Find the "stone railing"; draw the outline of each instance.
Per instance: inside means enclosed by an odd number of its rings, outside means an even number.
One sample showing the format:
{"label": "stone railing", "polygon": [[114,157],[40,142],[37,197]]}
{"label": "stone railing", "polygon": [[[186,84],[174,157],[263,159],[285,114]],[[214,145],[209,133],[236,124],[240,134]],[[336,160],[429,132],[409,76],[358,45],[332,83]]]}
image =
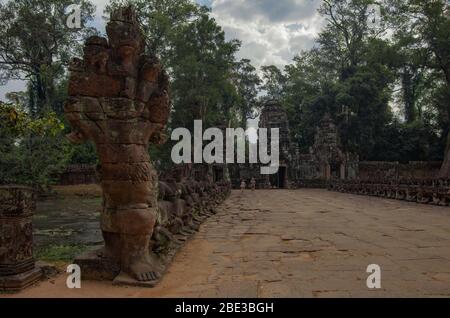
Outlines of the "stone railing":
{"label": "stone railing", "polygon": [[362,161],[358,163],[358,175],[360,179],[367,180],[388,180],[417,179],[419,180],[424,179],[437,178],[442,162],[436,161],[413,161],[405,163],[393,162]]}
{"label": "stone railing", "polygon": [[69,185],[90,184],[94,184],[98,182],[98,179],[95,165],[78,164],[80,165],[72,165],[68,166],[65,170],[59,177],[59,184],[64,185]]}
{"label": "stone railing", "polygon": [[420,203],[425,204],[431,204],[443,206],[450,206],[450,180],[438,179],[409,179],[411,180],[387,181],[380,180],[378,181],[353,180],[339,181],[334,181],[330,183],[328,189],[334,191],[364,195],[374,196]]}
{"label": "stone railing", "polygon": [[326,189],[328,186],[328,181],[320,179],[304,179],[300,180],[292,181],[290,185],[291,188],[299,188],[297,189],[304,188],[309,188]]}
{"label": "stone railing", "polygon": [[192,180],[181,182],[177,182],[172,179],[159,182],[159,188],[158,205],[159,209],[158,224],[152,239],[154,241],[153,250],[156,254],[161,254],[165,257],[172,255],[187,238],[199,230],[199,226],[209,217],[216,214],[216,207],[222,203],[229,195],[231,191],[231,183],[227,182],[209,183],[211,182],[200,182]]}

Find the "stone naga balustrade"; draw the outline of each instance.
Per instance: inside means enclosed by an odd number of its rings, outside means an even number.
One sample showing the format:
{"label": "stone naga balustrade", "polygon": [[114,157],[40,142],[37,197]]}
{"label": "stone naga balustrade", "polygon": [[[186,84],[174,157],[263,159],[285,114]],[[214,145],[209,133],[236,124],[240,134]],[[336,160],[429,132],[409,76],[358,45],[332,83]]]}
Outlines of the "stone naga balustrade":
{"label": "stone naga balustrade", "polygon": [[334,191],[364,195],[374,196],[392,199],[403,200],[413,202],[443,206],[450,206],[450,180],[446,179],[407,179],[397,181],[375,180],[348,180],[332,181],[329,185],[328,189]]}
{"label": "stone naga balustrade", "polygon": [[179,182],[173,179],[168,179],[159,182],[159,195],[158,199],[159,213],[156,229],[152,238],[153,243],[153,252],[166,262],[174,256],[176,252],[187,240],[191,236],[200,229],[200,224],[217,212],[216,207],[220,205],[229,195],[231,191],[231,183],[227,182],[219,182],[215,183],[204,181],[186,180]]}
{"label": "stone naga balustrade", "polygon": [[[183,180],[176,180],[172,178],[166,178],[158,182],[158,213],[154,231],[151,240],[150,246],[154,260],[158,265],[158,271],[162,274],[170,263],[178,250],[200,229],[200,225],[210,217],[217,213],[217,207],[231,194],[231,183],[224,181],[215,183],[206,181],[199,181],[191,179]],[[82,266],[83,279],[94,280],[112,280],[120,273],[120,267],[112,263],[98,262],[98,258],[93,251],[81,256],[74,261]],[[149,287],[147,284],[142,286]]]}

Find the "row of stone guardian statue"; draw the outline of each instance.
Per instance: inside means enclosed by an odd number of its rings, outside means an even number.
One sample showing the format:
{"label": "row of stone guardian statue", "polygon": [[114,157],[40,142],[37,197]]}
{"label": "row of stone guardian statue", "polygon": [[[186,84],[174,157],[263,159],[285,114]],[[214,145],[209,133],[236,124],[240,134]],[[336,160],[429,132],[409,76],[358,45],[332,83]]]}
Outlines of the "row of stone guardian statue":
{"label": "row of stone guardian statue", "polygon": [[168,178],[164,181],[159,181],[159,189],[158,202],[159,212],[155,228],[152,239],[152,251],[163,259],[173,256],[175,251],[187,240],[187,238],[199,230],[200,224],[206,219],[216,213],[216,207],[222,203],[228,196],[231,190],[231,184],[227,182],[213,182],[190,180],[178,181],[173,178]]}
{"label": "row of stone guardian statue", "polygon": [[443,206],[450,206],[450,180],[444,179],[404,179],[396,181],[376,180],[345,180],[335,181],[329,184],[329,190],[339,191],[340,192],[374,196],[392,199],[403,200],[413,202]]}

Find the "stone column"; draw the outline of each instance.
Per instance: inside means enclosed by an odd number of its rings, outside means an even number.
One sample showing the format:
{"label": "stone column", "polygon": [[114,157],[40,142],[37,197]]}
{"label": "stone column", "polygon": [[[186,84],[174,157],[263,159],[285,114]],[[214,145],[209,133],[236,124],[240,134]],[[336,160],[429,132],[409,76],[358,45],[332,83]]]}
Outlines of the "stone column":
{"label": "stone column", "polygon": [[12,186],[0,186],[0,290],[5,291],[18,291],[28,286],[38,280],[42,274],[40,269],[35,267],[35,263],[33,255],[32,217],[34,213],[36,200],[34,190],[28,187]]}
{"label": "stone column", "polygon": [[447,139],[447,144],[444,157],[444,160],[441,167],[439,174],[439,178],[447,179],[450,178],[450,134],[449,132]]}
{"label": "stone column", "polygon": [[341,180],[345,180],[346,178],[346,166],[343,164],[341,164],[340,167],[340,178]]}
{"label": "stone column", "polygon": [[229,164],[225,163],[223,165],[223,181],[228,182],[226,183],[231,183],[231,181],[228,165]]}

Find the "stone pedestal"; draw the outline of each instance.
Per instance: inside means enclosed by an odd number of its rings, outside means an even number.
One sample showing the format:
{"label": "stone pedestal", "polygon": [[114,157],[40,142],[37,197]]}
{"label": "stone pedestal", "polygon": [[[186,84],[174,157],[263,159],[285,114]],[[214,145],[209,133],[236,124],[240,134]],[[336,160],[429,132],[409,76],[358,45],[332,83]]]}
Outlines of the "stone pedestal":
{"label": "stone pedestal", "polygon": [[18,291],[30,285],[40,278],[42,274],[40,269],[36,269],[33,255],[32,216],[35,210],[35,204],[36,200],[34,190],[30,188],[18,186],[0,186],[0,291]]}
{"label": "stone pedestal", "polygon": [[103,249],[97,249],[99,250],[88,251],[79,256],[74,260],[74,264],[79,265],[81,270],[82,275],[82,279],[91,280],[113,280],[120,272],[120,268],[119,264],[110,259],[102,257]]}

